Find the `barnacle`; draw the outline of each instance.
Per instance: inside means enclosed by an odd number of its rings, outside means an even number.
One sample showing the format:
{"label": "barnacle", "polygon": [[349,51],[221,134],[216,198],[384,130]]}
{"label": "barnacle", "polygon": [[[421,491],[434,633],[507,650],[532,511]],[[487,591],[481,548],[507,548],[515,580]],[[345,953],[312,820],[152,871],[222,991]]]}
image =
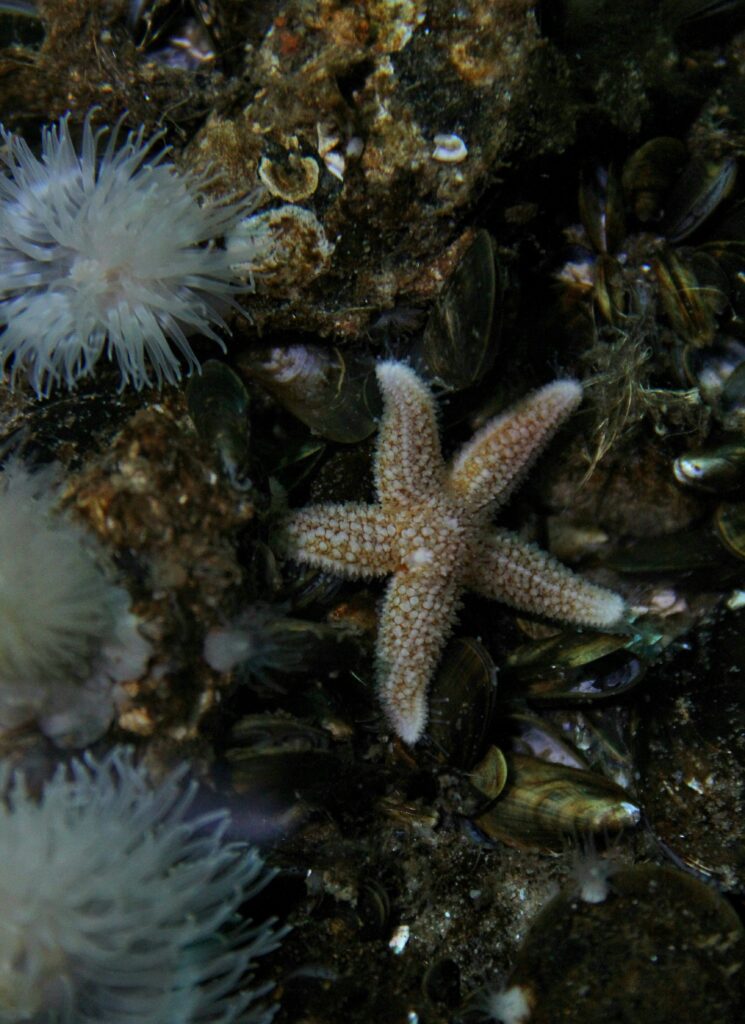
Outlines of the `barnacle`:
{"label": "barnacle", "polygon": [[153,789],[127,749],[116,749],[99,761],[90,757],[59,768],[37,801],[30,796],[23,778],[0,769],[0,853],[3,869],[0,885],[0,1022],[32,1021],[38,1024],[126,1024],[136,1020],[156,1024],[266,1024],[273,1014],[258,1001],[268,988],[250,985],[253,960],[275,948],[283,934],[271,922],[234,924],[236,913],[271,877],[254,848],[225,840],[229,817],[224,811],[189,816],[197,785],[182,786],[186,766],[173,772]]}
{"label": "barnacle", "polygon": [[136,618],[129,611],[129,594],[110,580],[103,569],[101,553],[85,530],[54,509],[58,499],[53,470],[31,473],[18,461],[8,466],[0,479],[0,718],[0,730],[37,719],[44,732],[62,745],[81,746],[101,736],[114,716],[114,682],[141,675],[149,653],[149,646],[138,630]]}
{"label": "barnacle", "polygon": [[163,133],[145,139],[144,128],[129,133],[119,146],[119,123],[101,148],[107,128],[93,130],[91,113],[85,119],[80,152],[74,148],[68,116],[42,132],[41,159],[37,158],[22,138],[0,128],[3,144],[0,155],[6,173],[0,176],[0,327],[0,363],[11,366],[10,381],[25,373],[39,396],[46,395],[60,382],[71,388],[77,380],[90,374],[103,354],[118,364],[123,381],[139,389],[146,384],[177,381],[182,371],[174,347],[192,370],[199,365],[186,336],[198,332],[225,346],[213,328],[226,328],[219,311],[235,301],[236,286],[228,253],[209,242],[225,235],[246,212],[247,202],[208,203],[200,196],[207,179],[178,172],[166,158],[168,148],[153,152]]}

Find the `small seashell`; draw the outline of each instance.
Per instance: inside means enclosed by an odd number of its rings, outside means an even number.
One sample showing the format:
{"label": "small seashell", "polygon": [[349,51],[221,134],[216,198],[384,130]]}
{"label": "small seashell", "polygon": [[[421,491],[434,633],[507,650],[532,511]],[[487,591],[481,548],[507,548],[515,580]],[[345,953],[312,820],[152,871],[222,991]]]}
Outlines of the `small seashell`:
{"label": "small seashell", "polygon": [[467,147],[463,140],[456,134],[437,134],[433,139],[435,147],[432,154],[432,158],[440,162],[449,163],[459,163],[466,159],[468,152]]}
{"label": "small seashell", "polygon": [[391,910],[390,898],[385,888],[375,879],[367,879],[361,883],[358,894],[356,910],[365,937],[377,938],[383,934],[390,920]]}
{"label": "small seashell", "polygon": [[317,189],[319,177],[319,168],[316,160],[309,156],[301,157],[294,153],[288,153],[284,161],[264,157],[259,164],[258,175],[261,181],[272,195],[289,203],[297,203],[311,196]]}
{"label": "small seashell", "polygon": [[346,165],[346,161],[344,155],[335,150],[326,153],[323,157],[324,163],[328,171],[339,180],[343,182]]}
{"label": "small seashell", "polygon": [[317,138],[317,150],[320,156],[323,158],[339,145],[340,139],[337,129],[333,123],[328,123],[318,122],[316,126]]}
{"label": "small seashell", "polygon": [[482,760],[474,767],[469,776],[471,783],[481,792],[491,800],[497,798],[502,792],[507,782],[509,768],[504,754],[499,747],[491,745]]}

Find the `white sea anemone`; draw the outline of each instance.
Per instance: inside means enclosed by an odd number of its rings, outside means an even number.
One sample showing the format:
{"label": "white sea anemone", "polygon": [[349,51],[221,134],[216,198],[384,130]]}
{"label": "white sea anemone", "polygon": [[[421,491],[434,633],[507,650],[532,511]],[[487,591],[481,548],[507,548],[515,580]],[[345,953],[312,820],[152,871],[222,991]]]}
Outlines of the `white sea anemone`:
{"label": "white sea anemone", "polygon": [[201,201],[204,178],[178,172],[165,158],[168,148],[153,152],[163,133],[145,140],[143,128],[130,133],[119,147],[119,125],[101,147],[107,128],[93,129],[90,115],[85,118],[80,153],[73,146],[68,117],[42,131],[41,158],[36,157],[22,138],[1,128],[0,158],[6,173],[0,175],[0,327],[0,361],[4,369],[11,362],[11,383],[24,372],[38,395],[47,395],[60,381],[69,387],[90,373],[104,352],[119,365],[123,382],[136,386],[178,380],[182,371],[173,344],[192,369],[199,366],[186,336],[199,331],[225,348],[213,327],[225,327],[220,314],[237,290],[227,253],[209,242],[224,235],[247,212],[246,203],[230,202],[216,205]]}
{"label": "white sea anemone", "polygon": [[229,817],[224,811],[188,818],[196,787],[183,787],[184,767],[152,789],[144,771],[133,764],[131,752],[119,749],[97,762],[90,757],[59,768],[37,802],[28,794],[24,780],[0,770],[0,844],[0,1018],[2,1024],[227,1024],[264,1024],[273,1014],[258,1001],[268,988],[249,985],[253,960],[275,948],[283,933],[268,922],[256,926],[234,923],[238,909],[272,877],[253,848],[225,841]]}
{"label": "white sea anemone", "polygon": [[212,629],[206,635],[203,651],[204,660],[217,672],[228,672],[237,667],[245,674],[266,682],[272,672],[287,673],[303,671],[319,635],[323,635],[321,627],[311,622],[287,617],[279,608],[259,602],[248,607],[235,619],[225,626]]}
{"label": "white sea anemone", "polygon": [[58,499],[53,470],[31,473],[15,460],[0,477],[0,728],[11,728],[36,719],[45,733],[63,746],[82,746],[101,736],[110,723],[114,713],[115,683],[137,677],[143,672],[150,648],[139,632],[136,618],[130,613],[128,592],[111,581],[102,567],[102,556],[91,534],[54,509]]}
{"label": "white sea anemone", "polygon": [[613,856],[613,852],[603,857],[596,845],[594,838],[591,834],[580,841],[573,851],[571,873],[571,878],[575,892],[583,902],[595,904],[605,902],[611,890],[611,881],[613,874],[617,873],[621,865],[617,858]]}
{"label": "white sea anemone", "polygon": [[484,996],[481,1003],[486,1019],[496,1021],[502,1024],[526,1024],[530,1018],[533,1000],[532,993],[517,984],[510,987],[488,992]]}

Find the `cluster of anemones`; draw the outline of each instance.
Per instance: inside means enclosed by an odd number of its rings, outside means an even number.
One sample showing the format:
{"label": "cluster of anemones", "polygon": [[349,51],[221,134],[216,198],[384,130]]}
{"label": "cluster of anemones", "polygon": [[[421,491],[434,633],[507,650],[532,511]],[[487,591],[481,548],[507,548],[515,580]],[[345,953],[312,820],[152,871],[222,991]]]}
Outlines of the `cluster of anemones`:
{"label": "cluster of anemones", "polygon": [[238,917],[238,909],[272,877],[253,847],[225,840],[229,817],[223,812],[192,815],[195,785],[184,785],[185,769],[177,770],[154,787],[127,749],[115,749],[99,761],[90,756],[59,768],[37,799],[30,794],[25,777],[0,768],[0,1020],[44,1024],[129,1024],[135,1020],[155,1024],[266,1024],[274,1014],[261,1000],[268,988],[250,983],[254,960],[276,947],[283,933],[270,920],[257,926]]}
{"label": "cluster of anemones", "polygon": [[18,461],[13,461],[0,477],[0,731],[35,722],[60,746],[81,747],[99,738],[108,728],[114,715],[119,683],[141,676],[151,650],[131,609],[128,592],[115,581],[103,553],[93,536],[58,509],[59,498],[54,469],[32,472]]}
{"label": "cluster of anemones", "polygon": [[[183,768],[154,787],[128,751],[115,750],[101,760],[89,758],[60,767],[36,799],[22,776],[0,767],[0,1021],[33,1021],[37,1024],[124,1024],[135,1019],[161,1024],[265,1022],[272,1016],[258,999],[265,990],[249,983],[253,958],[274,947],[280,934],[267,924],[258,928],[233,923],[238,908],[268,877],[254,848],[225,843],[226,813],[189,817],[195,787],[183,787]],[[130,608],[128,593],[116,582],[95,539],[60,509],[53,468],[32,472],[14,460],[0,478],[0,728],[6,731],[36,724],[59,746],[83,746],[103,735],[114,716],[119,682],[143,673],[151,651]]]}
{"label": "cluster of anemones", "polygon": [[[245,916],[245,903],[271,876],[253,847],[227,841],[228,814],[192,814],[196,785],[184,783],[185,767],[154,784],[129,750],[115,748],[105,755],[62,763],[45,785],[0,763],[0,1021],[42,1024],[232,1024],[265,1024],[273,1015],[251,973],[255,959],[274,948],[283,934],[269,921],[255,927]],[[120,140],[118,126],[109,136],[85,118],[80,149],[74,146],[68,117],[43,131],[39,157],[19,137],[0,128],[0,364],[12,383],[25,377],[40,398],[60,384],[71,387],[104,357],[117,362],[123,383],[141,386],[180,378],[179,354],[190,368],[198,366],[188,338],[197,332],[223,344],[214,328],[225,328],[222,314],[240,290],[224,240],[248,210],[248,201],[207,202],[206,179],[178,171],[159,147],[162,132],[146,141],[142,128]],[[113,721],[123,682],[143,675],[152,652],[129,598],[95,537],[62,508],[56,469],[33,470],[12,458],[0,476],[0,733],[38,728],[59,747],[84,747],[103,736]]]}

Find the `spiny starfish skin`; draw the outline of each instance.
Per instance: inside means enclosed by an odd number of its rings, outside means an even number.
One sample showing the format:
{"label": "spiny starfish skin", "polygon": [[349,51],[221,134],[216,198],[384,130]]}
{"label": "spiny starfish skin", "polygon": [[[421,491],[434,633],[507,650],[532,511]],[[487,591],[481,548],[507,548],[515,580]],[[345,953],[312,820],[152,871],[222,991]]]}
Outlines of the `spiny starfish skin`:
{"label": "spiny starfish skin", "polygon": [[461,593],[468,589],[526,612],[581,625],[609,629],[621,623],[627,608],[620,596],[583,579],[516,534],[491,526],[494,512],[503,505],[552,436],[581,401],[581,385],[573,380],[559,380],[533,393],[503,415],[488,422],[446,467],[441,452],[434,397],[424,382],[405,364],[389,360],[378,364],[377,377],[385,401],[374,462],[378,504],[341,503],[312,505],[289,516],[286,527],[287,554],[293,559],[351,578],[391,575],[382,606],[377,645],[377,675],[380,698],[392,728],[409,745],[421,738],[427,719],[427,687],[455,622]]}

